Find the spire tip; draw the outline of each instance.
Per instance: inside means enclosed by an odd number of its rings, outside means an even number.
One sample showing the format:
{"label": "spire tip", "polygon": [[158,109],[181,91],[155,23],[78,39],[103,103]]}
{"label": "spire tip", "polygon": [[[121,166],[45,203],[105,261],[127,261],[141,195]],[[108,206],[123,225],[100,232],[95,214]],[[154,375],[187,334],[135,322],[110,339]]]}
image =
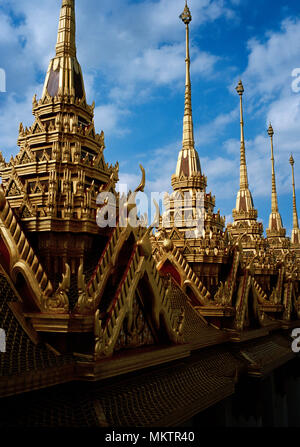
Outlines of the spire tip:
{"label": "spire tip", "polygon": [[274,131],[270,121],[269,127],[267,131],[269,136],[271,137],[274,135]]}
{"label": "spire tip", "polygon": [[236,88],[236,90],[239,95],[243,95],[244,91],[244,88],[241,80],[240,79]]}
{"label": "spire tip", "polygon": [[183,22],[185,25],[189,25],[189,24],[192,20],[192,18],[191,13],[186,0],[186,2],[185,7],[183,12],[179,17]]}

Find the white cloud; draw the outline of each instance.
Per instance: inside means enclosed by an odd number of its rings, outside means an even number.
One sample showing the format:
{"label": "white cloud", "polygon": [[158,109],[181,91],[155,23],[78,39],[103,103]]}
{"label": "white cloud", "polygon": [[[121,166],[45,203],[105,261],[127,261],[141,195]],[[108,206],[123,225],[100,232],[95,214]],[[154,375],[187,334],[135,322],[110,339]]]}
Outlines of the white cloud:
{"label": "white cloud", "polygon": [[287,19],[282,22],[280,31],[267,33],[265,41],[261,42],[257,39],[253,39],[248,42],[249,55],[247,68],[242,76],[248,84],[247,90],[249,94],[253,96],[258,94],[263,100],[267,100],[275,93],[290,93],[292,80],[291,74],[293,69],[299,66],[300,42],[300,20]]}
{"label": "white cloud", "polygon": [[102,105],[95,108],[95,127],[98,131],[103,130],[105,134],[121,136],[122,135],[129,133],[129,129],[119,126],[119,123],[122,118],[123,117],[128,115],[128,110],[118,108],[115,104],[107,104],[106,105]]}
{"label": "white cloud", "polygon": [[43,86],[39,85],[31,85],[24,94],[24,99],[20,102],[14,93],[6,94],[5,103],[5,113],[0,114],[0,124],[1,146],[1,150],[6,160],[9,160],[11,155],[15,155],[18,151],[17,141],[20,122],[29,127],[33,124],[33,118],[31,114],[32,104],[32,91],[36,91],[41,92]]}

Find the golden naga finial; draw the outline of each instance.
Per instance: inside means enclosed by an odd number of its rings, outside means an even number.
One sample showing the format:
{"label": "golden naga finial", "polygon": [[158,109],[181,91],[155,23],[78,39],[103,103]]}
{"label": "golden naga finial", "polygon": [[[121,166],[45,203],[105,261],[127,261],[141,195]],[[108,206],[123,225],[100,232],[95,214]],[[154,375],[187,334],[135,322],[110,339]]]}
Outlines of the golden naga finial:
{"label": "golden naga finial", "polygon": [[186,2],[185,7],[183,12],[179,17],[183,22],[184,24],[188,25],[192,20],[192,18],[191,13],[186,0]]}
{"label": "golden naga finial", "polygon": [[142,165],[141,164],[139,165],[142,172],[142,177],[141,181],[139,185],[134,191],[133,193],[130,191],[125,204],[124,203],[124,208],[127,209],[128,215],[134,209],[136,209],[136,197],[139,191],[140,192],[144,192],[145,185],[146,181],[145,175],[145,171]]}
{"label": "golden naga finial", "polygon": [[136,193],[139,192],[144,192],[145,184],[146,183],[145,178],[145,171],[142,165],[140,164],[139,166],[142,172],[142,177],[141,181],[139,185],[135,190],[134,192]]}
{"label": "golden naga finial", "polygon": [[241,80],[240,80],[237,85],[236,90],[240,97],[240,126],[241,134],[240,157],[240,189],[243,190],[248,189],[248,180],[247,169],[246,160],[245,147],[244,132],[243,109],[242,97],[244,92],[244,88]]}

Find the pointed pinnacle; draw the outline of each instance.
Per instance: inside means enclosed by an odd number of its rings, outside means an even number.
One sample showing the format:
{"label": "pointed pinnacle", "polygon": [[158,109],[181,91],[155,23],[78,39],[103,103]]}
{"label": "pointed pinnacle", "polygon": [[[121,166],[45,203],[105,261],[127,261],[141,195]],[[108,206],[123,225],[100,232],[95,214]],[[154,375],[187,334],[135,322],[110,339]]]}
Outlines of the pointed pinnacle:
{"label": "pointed pinnacle", "polygon": [[186,2],[185,7],[183,12],[179,17],[183,22],[184,24],[188,25],[192,20],[192,18],[191,13],[186,0]]}
{"label": "pointed pinnacle", "polygon": [[237,93],[241,96],[241,94],[242,96],[244,92],[244,88],[241,79],[238,83],[237,87],[236,88]]}
{"label": "pointed pinnacle", "polygon": [[294,174],[294,163],[295,163],[292,155],[291,155],[289,160],[292,168],[292,179],[293,197],[293,229],[299,229],[298,215],[297,211],[296,200],[295,179]]}
{"label": "pointed pinnacle", "polygon": [[268,131],[267,131],[269,136],[272,137],[274,135],[274,131],[270,122],[269,126]]}
{"label": "pointed pinnacle", "polygon": [[62,56],[69,55],[75,57],[76,55],[75,31],[76,27],[75,22],[75,0],[62,0],[59,23],[57,40],[56,49],[56,56]]}

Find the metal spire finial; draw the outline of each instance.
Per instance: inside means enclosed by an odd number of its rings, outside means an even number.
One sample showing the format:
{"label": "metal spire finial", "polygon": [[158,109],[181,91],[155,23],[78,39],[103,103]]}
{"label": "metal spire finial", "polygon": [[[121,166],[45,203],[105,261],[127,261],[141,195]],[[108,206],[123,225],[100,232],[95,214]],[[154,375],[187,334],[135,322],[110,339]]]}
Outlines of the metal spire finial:
{"label": "metal spire finial", "polygon": [[244,91],[244,88],[241,80],[240,79],[236,88],[236,90],[239,95],[243,95]]}
{"label": "metal spire finial", "polygon": [[189,25],[189,24],[192,20],[192,18],[191,13],[186,0],[186,2],[185,7],[183,12],[179,17],[183,22],[184,24]]}
{"label": "metal spire finial", "polygon": [[269,123],[268,134],[270,137],[273,137],[274,133],[273,127],[272,127],[271,123]]}

